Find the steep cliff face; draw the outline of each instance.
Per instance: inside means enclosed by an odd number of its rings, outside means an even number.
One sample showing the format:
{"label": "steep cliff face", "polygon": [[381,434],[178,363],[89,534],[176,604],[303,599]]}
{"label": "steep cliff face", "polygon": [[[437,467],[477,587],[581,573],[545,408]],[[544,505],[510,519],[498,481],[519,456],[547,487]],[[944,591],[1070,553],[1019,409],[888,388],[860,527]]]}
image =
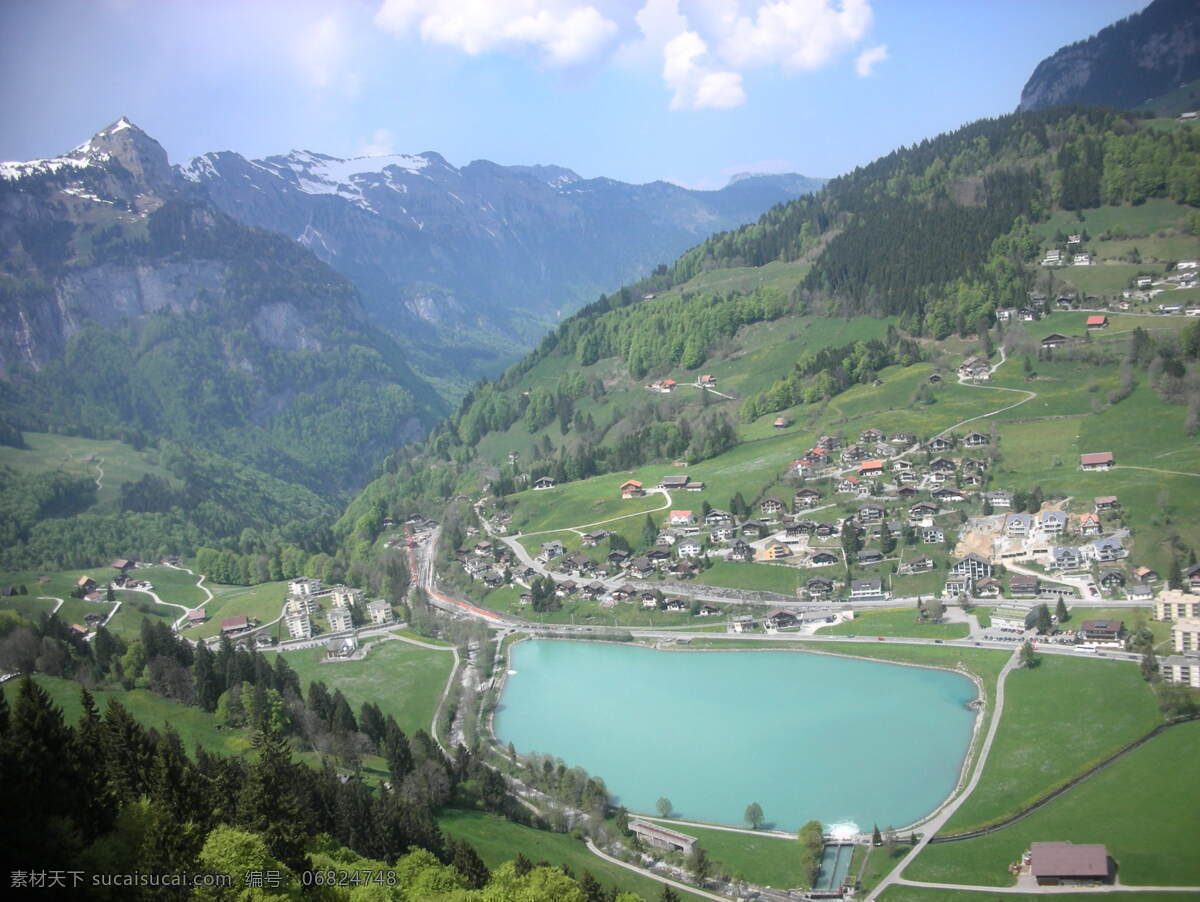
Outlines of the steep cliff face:
{"label": "steep cliff face", "polygon": [[[22,365],[35,370],[62,355],[72,338],[88,325],[113,330],[154,313],[220,315],[230,307],[245,244],[242,227],[201,202],[199,192],[175,174],[161,145],[123,118],[78,147],[57,158],[0,165],[0,370]],[[281,328],[258,329],[260,337],[271,346],[289,349],[320,348],[320,329],[329,314],[360,321],[363,315],[351,290],[344,290],[334,310],[311,310],[303,317],[291,302],[273,305],[275,311],[253,321],[280,322]],[[255,236],[255,243],[281,243],[268,236]],[[290,308],[283,327],[279,307]],[[254,305],[254,299],[238,298],[236,303]]]}
{"label": "steep cliff face", "polygon": [[672,257],[712,233],[750,221],[774,204],[819,188],[822,180],[793,176],[748,177],[720,191],[695,192],[664,182],[633,186],[608,179],[586,179],[558,166],[502,166],[479,160],[457,169],[435,152],[345,160],[307,151],[252,161],[228,152],[206,154],[181,167],[183,177],[204,188],[218,208],[242,222],[277,232],[299,241],[356,284],[373,319],[391,329],[421,333],[481,330],[500,334],[520,345],[530,345],[559,315]]}
{"label": "steep cliff face", "polygon": [[0,164],[0,378],[1,413],[26,428],[62,427],[100,435],[115,425],[203,445],[272,474],[323,492],[353,485],[382,454],[428,427],[443,407],[432,388],[411,371],[399,344],[369,324],[355,287],[294,240],[243,225],[215,208],[200,189],[173,171],[160,144],[123,118],[73,150],[54,159]]}
{"label": "steep cliff face", "polygon": [[1023,89],[1018,111],[1027,111],[1062,105],[1102,105],[1123,108],[1136,108],[1200,76],[1200,6],[1192,0],[1156,0],[1143,10],[1104,29],[1094,36],[1061,49],[1038,65]]}

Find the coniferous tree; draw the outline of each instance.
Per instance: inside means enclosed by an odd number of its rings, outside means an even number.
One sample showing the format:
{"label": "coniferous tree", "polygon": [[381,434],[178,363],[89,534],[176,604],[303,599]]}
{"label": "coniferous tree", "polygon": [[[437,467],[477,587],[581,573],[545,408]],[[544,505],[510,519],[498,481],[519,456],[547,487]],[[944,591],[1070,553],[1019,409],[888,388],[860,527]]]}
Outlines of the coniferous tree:
{"label": "coniferous tree", "polygon": [[464,841],[452,841],[447,842],[447,850],[450,855],[450,864],[462,875],[466,878],[468,887],[472,889],[480,889],[485,886],[490,878],[490,872],[482,860],[471,845]]}
{"label": "coniferous tree", "polygon": [[211,712],[215,710],[220,695],[219,682],[215,668],[216,658],[204,643],[200,643],[194,652],[193,673],[193,682],[195,689],[195,696],[198,707],[205,711]]}
{"label": "coniferous tree", "polygon": [[1057,601],[1055,614],[1060,626],[1069,619],[1069,613],[1064,600],[1061,598]]}
{"label": "coniferous tree", "polygon": [[4,863],[23,870],[37,863],[60,860],[63,851],[73,848],[75,797],[77,777],[72,750],[72,733],[46,691],[26,675],[21,681],[0,749],[5,797],[6,838],[3,847]]}
{"label": "coniferous tree", "polygon": [[301,782],[298,772],[299,765],[293,763],[286,741],[281,735],[268,731],[260,731],[255,734],[252,746],[257,758],[249,768],[244,786],[238,800],[239,821],[246,828],[262,836],[271,854],[293,869],[302,870],[309,866],[304,849],[307,842],[306,821],[297,792]]}
{"label": "coniferous tree", "polygon": [[658,528],[650,514],[647,514],[643,526],[641,539],[643,547],[650,548],[654,546],[658,533]]}
{"label": "coniferous tree", "polygon": [[80,782],[79,826],[88,840],[93,839],[110,826],[115,812],[105,772],[102,742],[102,723],[93,696],[86,688],[81,688],[81,715],[73,735],[73,754]]}
{"label": "coniferous tree", "polygon": [[1036,610],[1035,616],[1036,616],[1035,628],[1040,635],[1045,635],[1051,632],[1053,627],[1048,609],[1045,604],[1039,604]]}
{"label": "coniferous tree", "polygon": [[101,744],[112,793],[118,804],[133,802],[147,791],[147,781],[153,756],[153,750],[145,730],[115,698],[109,698],[101,729]]}
{"label": "coniferous tree", "polygon": [[413,770],[413,756],[407,738],[390,713],[386,720],[381,752],[386,761],[393,786],[399,787],[404,779]]}

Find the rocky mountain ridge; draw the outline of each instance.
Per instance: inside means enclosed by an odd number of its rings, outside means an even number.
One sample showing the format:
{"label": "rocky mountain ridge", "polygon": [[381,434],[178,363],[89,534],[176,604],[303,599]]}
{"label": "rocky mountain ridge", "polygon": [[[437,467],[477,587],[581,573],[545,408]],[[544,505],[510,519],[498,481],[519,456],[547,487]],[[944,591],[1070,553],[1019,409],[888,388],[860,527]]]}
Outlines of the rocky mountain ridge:
{"label": "rocky mountain ridge", "polygon": [[1064,105],[1099,105],[1133,109],[1200,77],[1200,7],[1192,0],[1155,0],[1144,9],[1107,27],[1091,37],[1060,49],[1037,66],[1022,90],[1018,112]]}
{"label": "rocky mountain ridge", "polygon": [[772,205],[819,188],[823,180],[792,176],[745,176],[719,191],[694,191],[663,181],[636,186],[605,178],[585,178],[561,166],[502,166],[482,159],[457,168],[435,152],[345,159],[308,151],[296,151],[253,161],[233,152],[206,153],[179,167],[182,177],[203,189],[222,211],[243,223],[280,233],[300,242],[356,284],[372,319],[393,332],[449,343],[502,344],[507,352],[531,345],[556,320],[602,291],[641,276],[714,232],[752,221]]}

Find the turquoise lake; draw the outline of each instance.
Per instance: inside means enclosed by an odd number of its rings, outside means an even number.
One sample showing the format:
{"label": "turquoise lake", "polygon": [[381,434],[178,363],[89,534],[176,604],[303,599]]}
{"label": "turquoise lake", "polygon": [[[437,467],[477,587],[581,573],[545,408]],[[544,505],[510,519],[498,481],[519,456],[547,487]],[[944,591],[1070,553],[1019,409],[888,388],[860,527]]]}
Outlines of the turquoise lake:
{"label": "turquoise lake", "polygon": [[521,752],[550,754],[603,779],[613,797],[631,810],[652,813],[660,796],[670,799],[678,816],[741,826],[745,806],[757,800],[772,827],[793,831],[812,818],[830,825],[906,826],[932,811],[954,788],[970,741],[975,714],[965,705],[977,696],[974,682],[956,673],[856,659],[784,651],[673,652],[612,644],[531,639],[513,647],[508,680],[494,721],[497,738]]}

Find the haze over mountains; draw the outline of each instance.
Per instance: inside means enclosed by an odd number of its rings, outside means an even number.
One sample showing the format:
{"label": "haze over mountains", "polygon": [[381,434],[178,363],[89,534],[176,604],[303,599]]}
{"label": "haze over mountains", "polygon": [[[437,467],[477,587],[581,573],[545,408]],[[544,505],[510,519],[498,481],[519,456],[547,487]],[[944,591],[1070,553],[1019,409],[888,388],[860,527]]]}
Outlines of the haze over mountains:
{"label": "haze over mountains", "polygon": [[587,179],[558,166],[502,166],[480,159],[458,169],[435,152],[343,159],[308,151],[251,160],[231,152],[208,153],[180,167],[184,177],[201,186],[219,209],[240,221],[294,238],[355,283],[373,320],[388,329],[454,348],[454,359],[468,367],[488,367],[533,344],[557,319],[603,292],[642,276],[714,232],[751,221],[772,205],[818,189],[824,180],[794,175],[742,175],[719,191],[694,191],[663,181],[636,186],[605,178]]}

